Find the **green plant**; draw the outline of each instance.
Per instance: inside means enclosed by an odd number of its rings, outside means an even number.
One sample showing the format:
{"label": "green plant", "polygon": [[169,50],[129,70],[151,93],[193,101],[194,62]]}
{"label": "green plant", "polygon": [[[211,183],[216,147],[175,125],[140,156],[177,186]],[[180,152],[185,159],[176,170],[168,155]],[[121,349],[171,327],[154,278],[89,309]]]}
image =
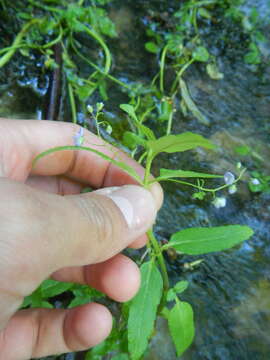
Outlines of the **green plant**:
{"label": "green plant", "polygon": [[[158,22],[154,28],[152,21],[146,33],[150,39],[144,47],[160,60],[157,73],[151,84],[125,83],[110,74],[112,56],[104,37],[112,38],[116,36],[115,27],[102,6],[109,0],[79,1],[39,1],[29,0],[25,9],[22,8],[18,15],[18,22],[21,29],[11,45],[1,49],[0,67],[7,65],[17,50],[24,57],[29,57],[32,51],[39,51],[44,61],[44,70],[52,71],[60,67],[56,60],[55,45],[61,47],[62,67],[67,83],[67,89],[73,122],[78,123],[78,107],[81,106],[85,114],[90,114],[98,135],[102,136],[104,128],[109,134],[115,129],[103,116],[103,105],[100,101],[96,106],[89,105],[89,100],[94,93],[105,101],[108,97],[107,86],[109,81],[119,85],[120,89],[128,95],[129,103],[120,106],[127,118],[129,127],[118,135],[121,144],[125,145],[135,159],[145,167],[145,175],[142,180],[135,170],[120,160],[114,160],[103,154],[102,149],[98,150],[83,146],[83,127],[74,138],[74,146],[66,146],[50,149],[38,156],[34,162],[54,151],[90,151],[118,166],[132,177],[142,186],[147,188],[154,182],[170,181],[180,185],[192,187],[195,191],[192,198],[202,200],[209,194],[216,200],[216,193],[227,187],[233,186],[241,179],[244,169],[239,174],[238,178],[220,183],[215,187],[205,186],[208,180],[220,181],[225,175],[216,175],[184,169],[160,169],[155,179],[150,176],[153,163],[161,153],[183,152],[201,147],[211,150],[215,147],[209,140],[200,135],[190,132],[173,135],[173,120],[176,109],[176,97],[181,95],[181,110],[185,115],[189,110],[202,125],[209,125],[209,121],[201,112],[191,97],[184,77],[186,70],[197,63],[204,64],[210,77],[217,80],[224,76],[219,71],[215,57],[211,53],[200,30],[202,20],[211,19],[216,8],[226,9],[225,15],[238,21],[243,19],[243,13],[238,9],[239,1],[193,0],[182,2],[173,17],[173,26],[170,30],[164,29]],[[185,229],[171,235],[166,244],[160,244],[155,235],[155,228],[148,231],[149,241],[145,261],[139,261],[142,275],[142,286],[136,297],[129,303],[123,305],[121,318],[115,325],[111,335],[108,340],[88,352],[87,359],[96,360],[113,351],[118,353],[113,360],[138,359],[142,357],[153,332],[157,315],[166,318],[178,355],[182,354],[192,342],[195,333],[192,306],[181,300],[181,294],[189,285],[182,280],[172,287],[168,276],[164,254],[169,249],[174,249],[179,256],[183,254],[198,255],[226,249],[238,244],[252,235],[252,230],[246,226],[229,225],[212,228],[195,228]],[[68,290],[67,302],[70,307],[85,303],[101,297],[100,293],[86,287],[47,280],[32,295],[26,298],[23,306],[39,306],[52,307],[53,299]],[[85,37],[92,40],[102,52],[103,56],[94,56],[90,60],[83,50],[83,41]],[[81,76],[78,60],[89,66],[89,76]],[[166,72],[169,68],[174,74],[171,81],[166,81]],[[2,0],[0,4],[7,9],[7,3]],[[195,259],[194,265],[200,261]],[[255,34],[254,29],[249,32]]]}
{"label": "green plant", "polygon": [[[170,332],[175,345],[177,354],[181,355],[192,342],[195,333],[192,306],[180,300],[179,295],[187,287],[186,283],[181,282],[171,287],[163,254],[165,250],[172,248],[179,254],[199,255],[227,249],[249,238],[253,232],[248,226],[229,225],[220,227],[204,228],[192,228],[182,230],[172,235],[167,244],[161,245],[156,238],[153,229],[148,231],[149,242],[148,247],[148,259],[141,264],[141,270],[142,284],[139,292],[136,296],[125,308],[127,314],[127,341],[130,358],[134,360],[140,359],[147,347],[148,342],[154,329],[157,314],[164,316],[168,321]],[[151,167],[154,159],[161,153],[170,153],[181,152],[194,149],[199,146],[208,149],[213,149],[214,145],[208,140],[200,135],[189,132],[176,135],[166,135],[156,139],[152,130],[141,123],[136,115],[134,107],[128,104],[122,104],[121,108],[129,115],[137,129],[138,133],[133,133],[132,141],[143,149],[140,161],[146,168],[143,180],[131,167],[120,161],[111,159],[100,151],[88,147],[78,146],[64,146],[50,149],[38,155],[35,159],[33,165],[43,157],[53,152],[69,150],[79,151],[83,150],[93,152],[98,155],[118,166],[132,177],[141,185],[147,188],[155,181],[172,181],[194,187],[200,191],[214,193],[221,189],[234,184],[238,181],[242,174],[237,179],[231,178],[227,183],[216,188],[208,188],[203,185],[204,179],[223,178],[223,175],[215,175],[190,171],[161,169],[159,175],[154,180],[151,176]],[[197,183],[191,183],[185,179],[197,179]],[[168,304],[175,303],[171,308]]]}

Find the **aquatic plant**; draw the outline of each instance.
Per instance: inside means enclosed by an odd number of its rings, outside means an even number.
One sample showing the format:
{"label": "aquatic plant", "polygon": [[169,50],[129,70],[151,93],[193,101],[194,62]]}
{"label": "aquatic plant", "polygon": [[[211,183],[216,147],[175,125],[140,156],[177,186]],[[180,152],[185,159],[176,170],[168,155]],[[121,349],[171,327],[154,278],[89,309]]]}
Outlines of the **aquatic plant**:
{"label": "aquatic plant", "polygon": [[[218,81],[223,77],[200,29],[201,24],[214,18],[215,11],[220,8],[225,9],[225,15],[238,22],[246,19],[238,6],[240,2],[207,0],[197,1],[185,1],[173,15],[174,20],[169,29],[158,19],[149,19],[147,34],[149,40],[145,45],[146,50],[153,54],[159,61],[158,71],[151,84],[127,83],[111,75],[112,55],[105,39],[117,36],[114,25],[103,6],[110,2],[105,0],[93,1],[41,1],[29,0],[26,7],[21,6],[18,16],[18,22],[21,29],[11,45],[1,49],[0,68],[10,63],[15,53],[19,52],[23,57],[29,57],[33,51],[42,55],[44,71],[55,71],[61,67],[64,74],[73,122],[79,123],[86,128],[91,127],[84,119],[89,115],[98,135],[105,136],[115,131],[114,125],[109,123],[104,116],[104,104],[100,102],[93,105],[91,100],[96,93],[105,102],[109,96],[107,89],[108,83],[112,82],[128,95],[128,103],[119,106],[127,118],[128,123],[123,132],[116,134],[120,146],[124,146],[127,152],[146,168],[143,180],[135,170],[120,160],[112,159],[104,154],[102,147],[98,150],[83,146],[83,127],[74,138],[74,146],[65,146],[49,149],[36,158],[32,166],[42,157],[57,151],[89,151],[116,165],[147,189],[154,182],[172,182],[181,186],[191,186],[194,190],[193,199],[204,200],[209,194],[218,208],[227,204],[218,193],[225,189],[232,189],[241,178],[245,170],[241,168],[236,179],[233,174],[227,172],[219,175],[204,173],[188,169],[159,169],[155,178],[151,176],[154,161],[163,153],[170,154],[194,150],[200,147],[211,151],[215,146],[210,141],[201,135],[190,132],[173,134],[173,120],[176,109],[175,97],[181,95],[181,111],[185,114],[190,111],[200,124],[207,127],[210,121],[199,109],[190,95],[184,76],[185,72],[196,63],[204,64],[207,72],[211,78]],[[155,228],[148,231],[147,253],[138,262],[140,266],[142,282],[140,291],[132,301],[122,306],[122,316],[115,324],[110,338],[87,354],[85,359],[100,359],[112,350],[118,353],[114,359],[140,359],[146,350],[154,330],[157,316],[163,316],[167,321],[177,355],[181,355],[192,343],[195,332],[192,306],[180,298],[188,286],[188,282],[181,280],[172,286],[169,278],[164,254],[172,249],[178,257],[184,254],[199,255],[228,249],[249,238],[253,232],[249,227],[238,225],[226,225],[228,226],[181,229],[161,244],[155,234]],[[25,299],[23,306],[41,307],[53,307],[51,299],[69,290],[72,299],[67,306],[71,307],[80,305],[104,296],[90,287],[46,280],[34,293]],[[94,42],[100,51],[90,60],[83,50],[85,38]],[[250,50],[254,52],[256,21],[252,19],[249,34],[252,41]],[[80,73],[79,60],[89,65],[89,77],[82,77]],[[258,64],[258,56],[247,55],[245,62]],[[167,81],[166,70],[173,69],[172,81]],[[82,121],[78,118],[78,106],[83,109],[84,117]],[[7,1],[1,0],[2,9],[8,8]],[[205,185],[212,180],[219,182],[216,186]]]}

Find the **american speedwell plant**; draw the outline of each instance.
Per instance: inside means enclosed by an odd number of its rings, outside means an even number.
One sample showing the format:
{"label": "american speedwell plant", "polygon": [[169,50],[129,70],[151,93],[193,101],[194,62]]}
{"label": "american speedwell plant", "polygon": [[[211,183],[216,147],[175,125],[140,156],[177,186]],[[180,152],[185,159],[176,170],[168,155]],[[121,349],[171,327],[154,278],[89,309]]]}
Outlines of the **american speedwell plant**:
{"label": "american speedwell plant", "polygon": [[[188,303],[181,300],[181,294],[187,287],[189,283],[180,280],[176,285],[171,286],[163,253],[172,247],[178,254],[199,255],[224,250],[232,247],[249,238],[254,233],[248,226],[230,225],[209,228],[190,228],[174,233],[165,245],[161,245],[156,238],[154,229],[148,230],[148,256],[140,267],[142,281],[140,290],[133,300],[124,309],[126,320],[128,351],[124,358],[135,360],[140,359],[146,350],[155,326],[155,321],[158,315],[164,317],[167,321],[178,357],[191,345],[195,332],[192,306]],[[137,133],[130,133],[133,142],[142,149],[139,161],[145,165],[145,174],[143,180],[133,168],[119,160],[112,159],[99,150],[83,146],[83,132],[82,128],[75,137],[75,145],[52,148],[38,155],[35,159],[33,166],[41,158],[53,152],[69,150],[78,151],[90,151],[121,168],[137,181],[141,186],[148,188],[153,182],[172,181],[176,183],[192,186],[197,189],[199,193],[205,194],[209,192],[213,194],[217,191],[233,185],[240,179],[244,169],[236,180],[229,172],[225,176],[181,170],[160,169],[159,174],[154,180],[151,175],[151,167],[154,159],[161,153],[171,153],[182,152],[200,147],[207,149],[213,149],[214,145],[207,139],[200,135],[191,132],[187,132],[176,135],[172,134],[157,138],[151,129],[140,122],[136,115],[134,107],[128,104],[122,104],[121,109],[126,112],[133,122],[137,129]],[[206,179],[225,178],[225,184],[215,188],[209,188],[204,185]],[[194,183],[188,181],[188,179],[197,179]]]}

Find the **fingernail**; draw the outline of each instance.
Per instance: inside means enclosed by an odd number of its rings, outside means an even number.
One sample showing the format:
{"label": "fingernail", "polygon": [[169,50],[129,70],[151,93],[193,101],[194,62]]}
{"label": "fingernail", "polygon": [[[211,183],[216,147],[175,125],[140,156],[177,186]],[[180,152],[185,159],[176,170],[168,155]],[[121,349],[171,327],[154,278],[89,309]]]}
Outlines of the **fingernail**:
{"label": "fingernail", "polygon": [[107,195],[116,205],[119,208],[123,215],[129,228],[133,230],[142,229],[147,230],[153,223],[155,219],[157,210],[154,199],[150,192],[143,188],[139,186],[133,185],[126,185],[119,188]]}

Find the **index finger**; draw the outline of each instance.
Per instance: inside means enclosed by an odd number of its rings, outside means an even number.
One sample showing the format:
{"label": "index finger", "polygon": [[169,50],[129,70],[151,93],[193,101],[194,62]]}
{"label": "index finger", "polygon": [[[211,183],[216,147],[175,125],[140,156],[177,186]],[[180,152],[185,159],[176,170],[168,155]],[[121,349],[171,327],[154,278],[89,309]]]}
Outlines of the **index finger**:
{"label": "index finger", "polygon": [[[96,154],[86,151],[73,151],[69,150],[52,153],[39,160],[33,170],[32,167],[32,161],[39,154],[51,148],[62,146],[74,145],[73,137],[78,133],[80,126],[74,124],[61,122],[49,121],[27,120],[28,121],[0,119],[0,158],[2,158],[2,163],[0,166],[0,176],[4,176],[19,181],[25,181],[30,174],[48,176],[65,175],[82,183],[86,183],[95,188],[99,188],[105,186],[117,186],[135,183],[135,180],[122,170]],[[138,163],[118,149],[108,144],[103,140],[85,129],[84,134],[84,145],[97,150],[112,158],[117,158],[129,165],[143,178],[144,170]],[[151,188],[160,205],[162,201],[162,192],[160,186],[157,184]]]}

